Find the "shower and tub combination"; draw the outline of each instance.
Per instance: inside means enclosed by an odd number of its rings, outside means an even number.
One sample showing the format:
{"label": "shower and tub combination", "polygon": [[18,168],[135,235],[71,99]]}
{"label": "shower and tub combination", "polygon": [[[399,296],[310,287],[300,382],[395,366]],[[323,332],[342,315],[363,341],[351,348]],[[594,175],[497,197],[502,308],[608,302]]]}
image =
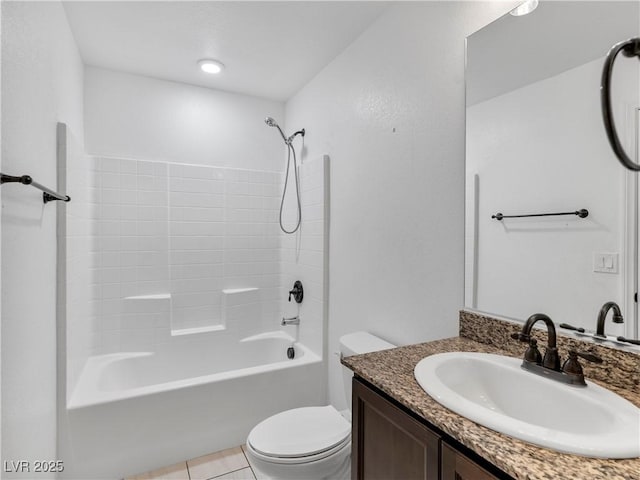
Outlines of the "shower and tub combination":
{"label": "shower and tub combination", "polygon": [[[67,410],[62,422],[66,437],[61,443],[69,477],[120,478],[244,443],[251,428],[269,416],[286,409],[324,403],[326,368],[323,364],[326,305],[324,291],[327,277],[326,236],[327,227],[328,157],[310,159],[298,166],[293,141],[304,129],[287,138],[273,119],[267,119],[282,135],[289,152],[287,170],[293,170],[296,187],[296,236],[282,224],[283,197],[287,194],[286,179],[278,172],[107,157],[64,159],[68,176],[88,164],[89,192],[70,191],[79,199],[87,198],[95,207],[86,219],[93,233],[87,257],[94,259],[90,281],[97,306],[93,320],[93,344],[87,356],[77,359],[75,326],[86,322],[67,319]],[[67,210],[69,230],[76,230],[77,210]],[[141,221],[127,216],[134,210],[149,216]],[[293,287],[295,280],[303,280],[305,297]],[[284,317],[299,319],[299,325],[281,324]],[[71,273],[78,258],[67,261]],[[67,242],[78,232],[67,231]],[[306,221],[315,228],[305,229]],[[67,289],[77,288],[70,281]]]}
{"label": "shower and tub combination", "polygon": [[315,404],[323,394],[318,378],[322,378],[322,359],[302,343],[295,342],[296,356],[292,361],[285,354],[293,339],[291,335],[276,331],[238,340],[222,335],[192,341],[176,342],[156,352],[133,352],[109,354],[90,358],[68,404],[69,422],[76,475],[86,478],[104,477],[115,478],[151,470],[172,463],[243,444],[249,430],[265,417],[287,407]]}

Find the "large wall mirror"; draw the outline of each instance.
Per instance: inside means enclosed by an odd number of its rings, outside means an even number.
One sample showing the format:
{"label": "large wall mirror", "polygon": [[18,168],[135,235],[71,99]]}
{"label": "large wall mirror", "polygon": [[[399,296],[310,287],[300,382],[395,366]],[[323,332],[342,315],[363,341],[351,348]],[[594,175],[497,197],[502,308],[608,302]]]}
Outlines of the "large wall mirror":
{"label": "large wall mirror", "polygon": [[[467,38],[465,306],[478,310],[522,320],[539,311],[547,314],[555,321],[595,331],[598,313],[605,302],[613,301],[620,305],[626,322],[613,324],[610,312],[606,324],[606,334],[638,338],[637,305],[634,301],[638,278],[637,235],[637,175],[621,167],[608,144],[602,121],[599,86],[605,54],[615,43],[640,35],[640,2],[542,1],[532,13],[522,16],[506,15]],[[637,161],[640,132],[640,61],[624,57],[615,62],[613,82],[614,117],[627,152]],[[493,219],[499,212],[505,216],[572,212],[586,209],[589,216],[567,215]]]}

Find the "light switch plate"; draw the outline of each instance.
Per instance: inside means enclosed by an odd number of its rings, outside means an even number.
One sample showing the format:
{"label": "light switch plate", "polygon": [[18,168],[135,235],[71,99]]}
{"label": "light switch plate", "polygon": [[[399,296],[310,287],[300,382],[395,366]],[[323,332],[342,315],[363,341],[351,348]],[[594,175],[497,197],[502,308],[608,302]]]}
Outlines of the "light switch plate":
{"label": "light switch plate", "polygon": [[600,273],[605,273],[618,274],[618,253],[593,253],[593,271]]}

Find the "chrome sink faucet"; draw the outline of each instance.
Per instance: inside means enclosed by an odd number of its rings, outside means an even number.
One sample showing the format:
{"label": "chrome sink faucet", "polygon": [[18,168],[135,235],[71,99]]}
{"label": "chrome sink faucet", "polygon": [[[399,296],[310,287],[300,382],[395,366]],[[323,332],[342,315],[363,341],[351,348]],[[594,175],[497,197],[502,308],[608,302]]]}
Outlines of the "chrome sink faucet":
{"label": "chrome sink faucet", "polygon": [[597,323],[597,327],[596,332],[594,336],[606,339],[605,330],[605,321],[609,310],[613,309],[612,321],[619,324],[624,322],[624,319],[621,313],[619,306],[614,302],[607,302],[602,306],[598,316]]}
{"label": "chrome sink faucet", "polygon": [[[578,360],[578,356],[595,363],[602,363],[602,359],[591,353],[585,353],[569,350],[569,357],[560,369],[560,359],[557,348],[556,340],[556,330],[553,321],[545,314],[537,313],[529,317],[523,326],[521,332],[512,334],[511,337],[518,340],[530,344],[525,353],[521,367],[533,373],[572,385],[581,386],[587,386],[584,377],[583,370]],[[537,348],[537,340],[531,337],[532,327],[539,321],[544,321],[548,335],[547,348],[543,359]]]}

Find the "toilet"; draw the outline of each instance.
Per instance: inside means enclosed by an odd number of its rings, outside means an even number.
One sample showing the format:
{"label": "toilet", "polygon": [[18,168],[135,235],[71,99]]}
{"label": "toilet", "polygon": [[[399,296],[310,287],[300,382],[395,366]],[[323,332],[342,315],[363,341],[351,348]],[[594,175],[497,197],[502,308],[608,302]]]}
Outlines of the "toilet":
{"label": "toilet", "polygon": [[[262,421],[251,430],[246,441],[246,452],[250,463],[258,479],[288,480],[325,479],[348,480],[350,475],[351,431],[351,371],[343,366],[344,391],[349,409],[341,412],[331,405],[326,406],[297,408],[278,413]],[[396,346],[369,333],[360,331],[342,336],[339,341],[341,356],[349,356],[393,348]]]}

